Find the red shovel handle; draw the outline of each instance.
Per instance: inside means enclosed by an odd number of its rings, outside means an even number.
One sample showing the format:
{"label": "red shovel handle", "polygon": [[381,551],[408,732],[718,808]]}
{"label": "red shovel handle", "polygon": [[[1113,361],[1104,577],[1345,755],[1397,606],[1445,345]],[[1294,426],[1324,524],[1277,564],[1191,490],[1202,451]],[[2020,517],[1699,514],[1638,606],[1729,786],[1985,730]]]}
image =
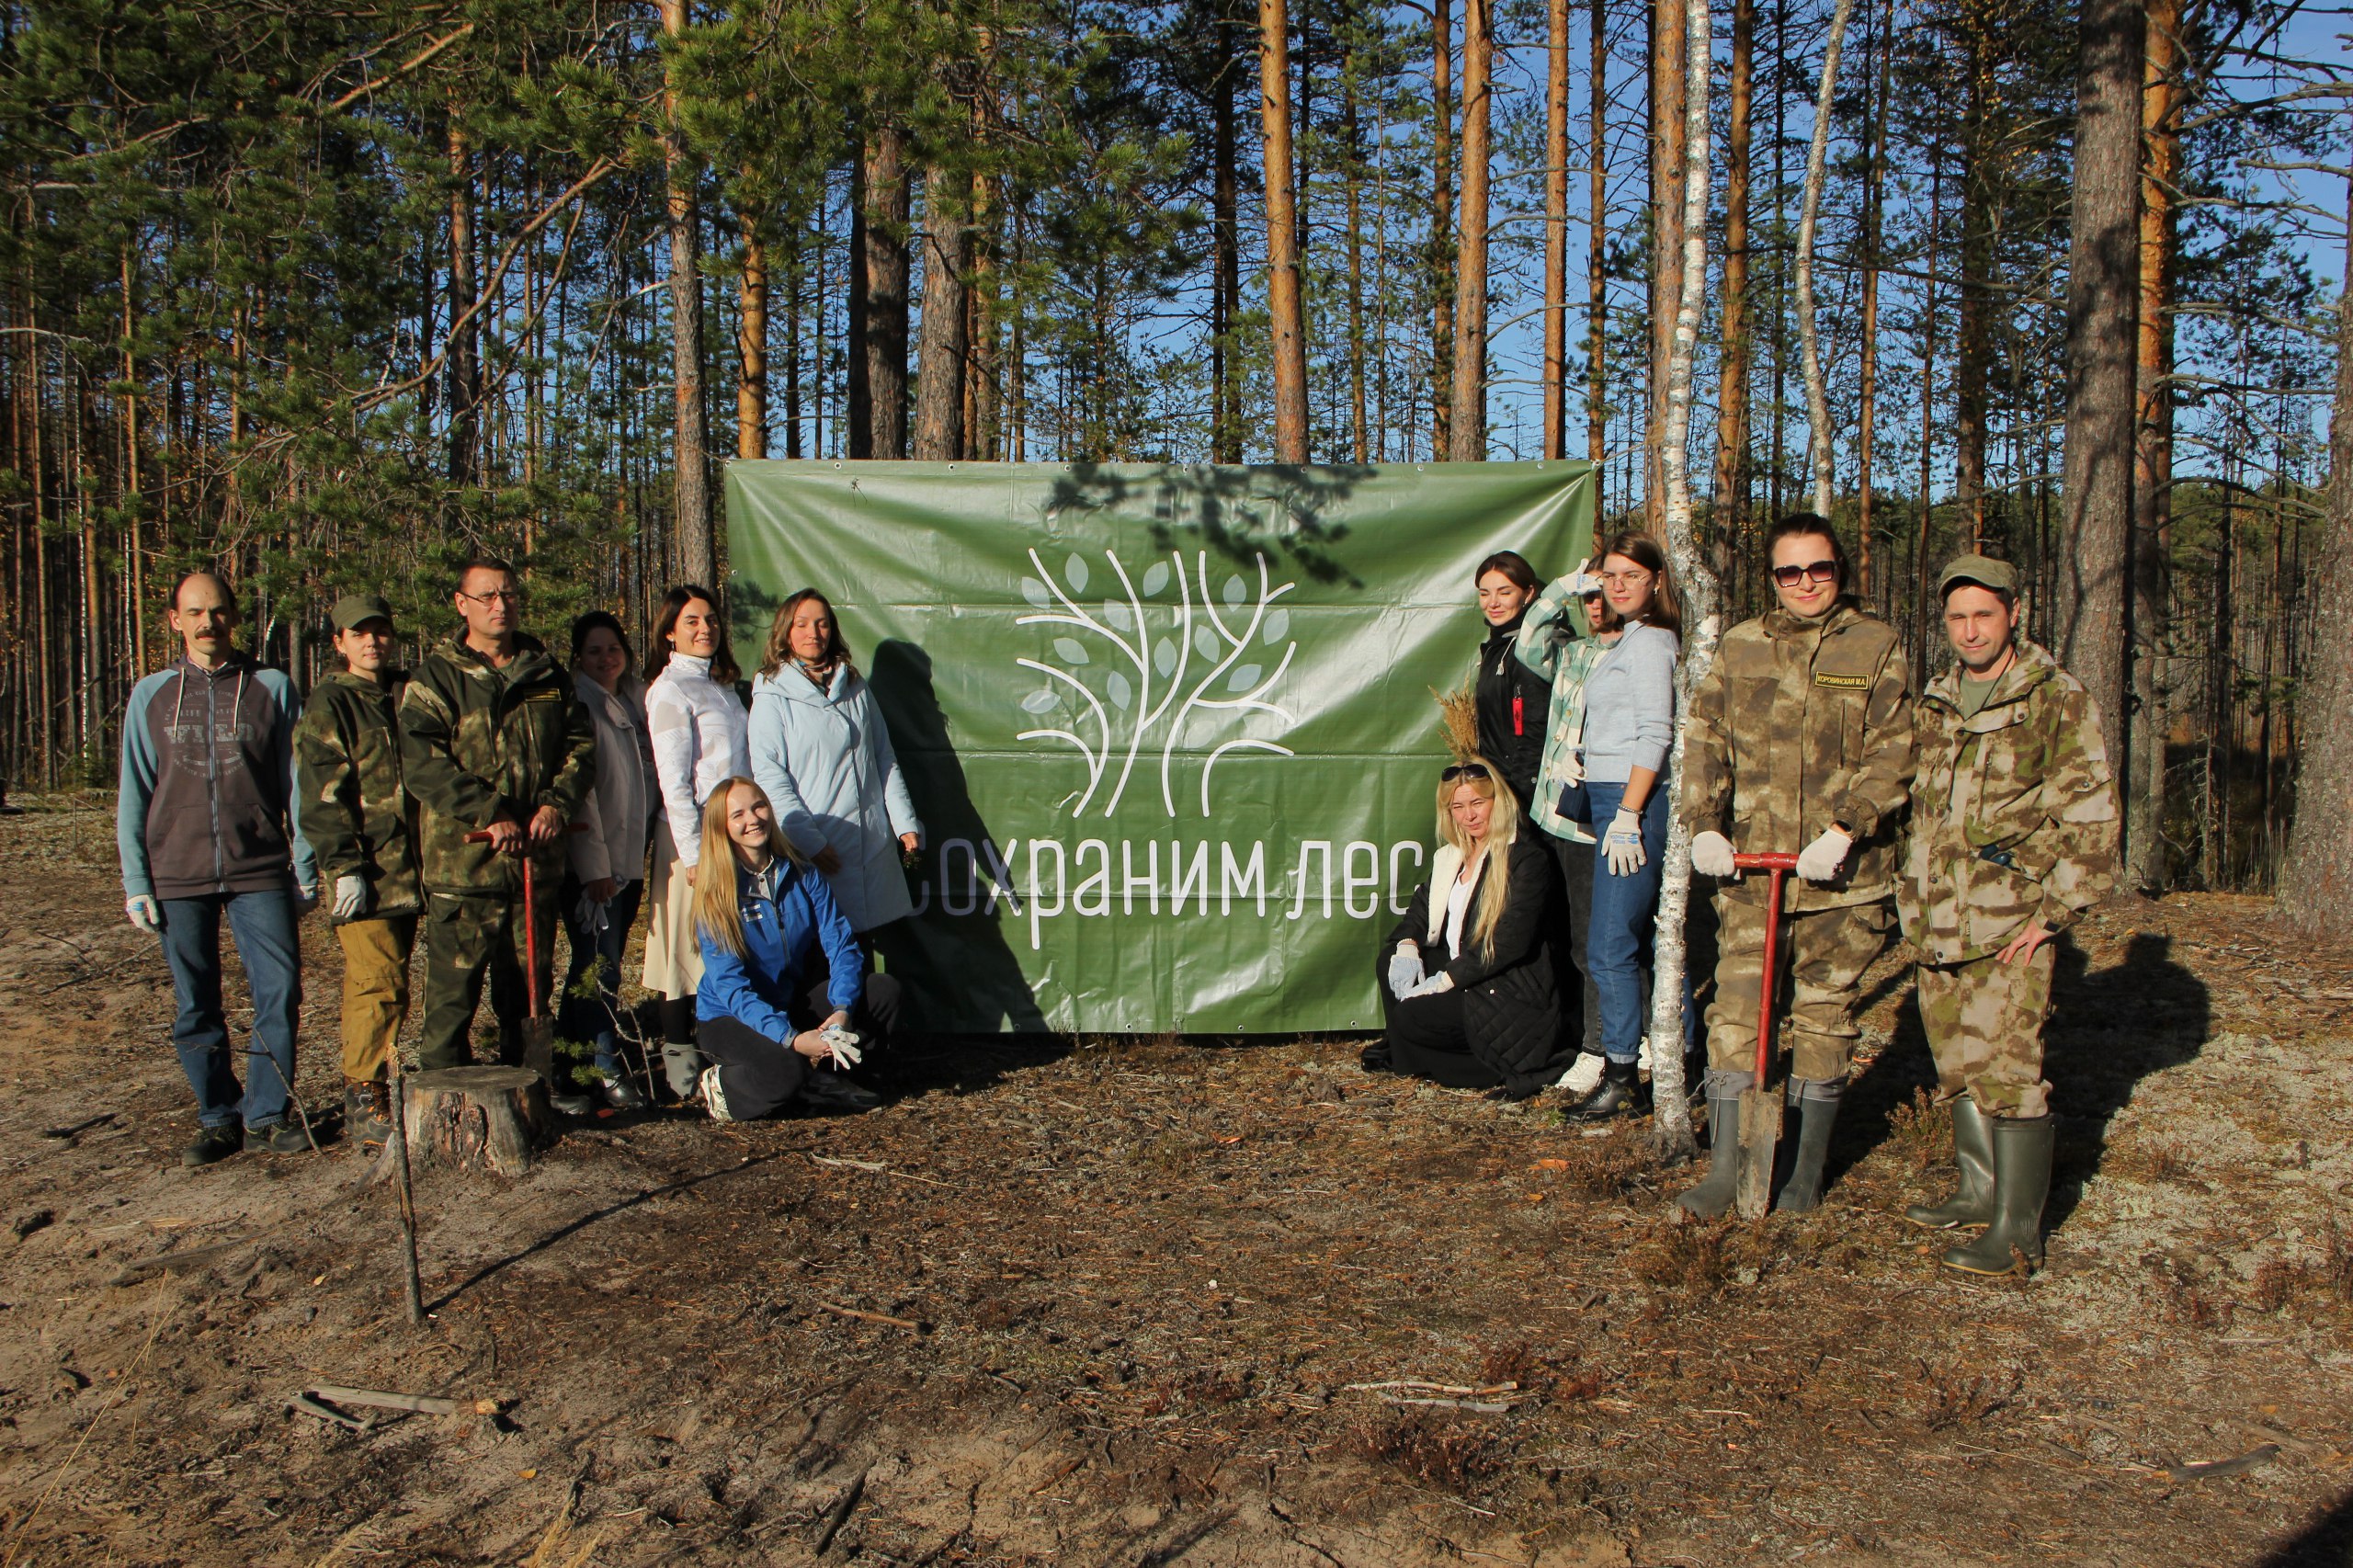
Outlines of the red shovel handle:
{"label": "red shovel handle", "polygon": [[[542,1011],[540,992],[540,971],[537,950],[537,924],[533,915],[535,908],[535,891],[531,855],[522,855],[527,971],[527,1017],[540,1018]],[[469,843],[489,842],[493,835],[486,829],[465,834],[462,840]],[[562,830],[567,835],[586,832],[586,824],[574,822]]]}
{"label": "red shovel handle", "polygon": [[1771,1059],[1772,1007],[1776,988],[1779,951],[1778,936],[1785,877],[1796,869],[1798,856],[1793,853],[1736,853],[1733,858],[1736,870],[1766,870],[1769,875],[1768,910],[1760,973],[1756,1070],[1756,1087],[1763,1088],[1768,1080]]}

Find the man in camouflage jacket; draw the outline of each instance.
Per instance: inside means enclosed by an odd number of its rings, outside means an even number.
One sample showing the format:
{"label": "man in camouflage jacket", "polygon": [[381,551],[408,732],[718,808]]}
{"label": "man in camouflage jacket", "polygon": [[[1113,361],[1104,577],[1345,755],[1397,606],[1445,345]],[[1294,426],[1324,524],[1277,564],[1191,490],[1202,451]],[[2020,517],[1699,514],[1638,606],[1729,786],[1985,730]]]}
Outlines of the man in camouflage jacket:
{"label": "man in camouflage jacket", "polygon": [[333,607],[334,644],[347,667],[324,678],[313,688],[294,734],[296,772],[303,806],[302,827],[329,891],[329,914],[346,960],[341,1015],[347,1138],[381,1143],[391,1130],[387,1062],[410,1006],[409,971],[421,900],[412,804],[404,786],[397,708],[407,675],[390,664],[395,633],[389,606],[378,595],[344,595]]}
{"label": "man in camouflage jacket", "polygon": [[523,857],[531,861],[540,995],[547,996],[555,898],[566,862],[562,837],[593,781],[595,730],[568,675],[538,641],[517,631],[521,596],[512,569],[501,561],[475,560],[461,571],[454,598],[465,630],[438,644],[413,674],[400,705],[405,785],[422,808],[419,836],[426,905],[426,1017],[418,1059],[427,1070],[460,1065],[471,1060],[470,1031],[486,973],[500,1027],[502,1061],[518,1062],[527,994],[519,966],[526,941],[517,922],[523,889]]}
{"label": "man in camouflage jacket", "polygon": [[1972,555],[1954,560],[1938,585],[1956,665],[1930,684],[1919,702],[1919,764],[1898,902],[1904,934],[1918,952],[1917,1001],[1939,1074],[1938,1096],[1952,1105],[1959,1188],[1945,1203],[1910,1208],[1907,1218],[1932,1228],[1986,1224],[1981,1238],[1943,1254],[1944,1264],[1971,1273],[2009,1273],[2018,1254],[2038,1266],[2053,1142],[2041,1039],[2050,1002],[2056,937],[2114,885],[2119,809],[2097,711],[2086,690],[2040,647],[2018,638],[2015,567]]}
{"label": "man in camouflage jacket", "polygon": [[1847,596],[1847,561],[1826,520],[1796,513],[1776,524],[1768,538],[1778,607],[1730,631],[1690,699],[1679,811],[1691,835],[1693,869],[1722,881],[1714,901],[1720,926],[1715,993],[1707,1013],[1711,1143],[1718,1154],[1706,1179],[1678,1199],[1687,1210],[1711,1218],[1723,1213],[1733,1195],[1739,1096],[1754,1085],[1755,1048],[1769,881],[1735,877],[1733,854],[1799,851],[1798,878],[1784,884],[1784,943],[1792,995],[1784,1030],[1793,1054],[1787,1096],[1802,1116],[1795,1153],[1775,1206],[1799,1211],[1817,1206],[1830,1133],[1851,1061],[1860,977],[1889,943],[1898,825],[1908,802],[1913,766],[1913,717],[1905,652],[1894,631]]}

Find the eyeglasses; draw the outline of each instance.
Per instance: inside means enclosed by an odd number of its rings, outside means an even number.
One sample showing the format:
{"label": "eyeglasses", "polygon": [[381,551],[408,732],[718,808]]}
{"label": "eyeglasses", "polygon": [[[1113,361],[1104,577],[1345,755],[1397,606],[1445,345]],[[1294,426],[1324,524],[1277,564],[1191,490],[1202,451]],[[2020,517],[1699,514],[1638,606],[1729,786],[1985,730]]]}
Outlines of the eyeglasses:
{"label": "eyeglasses", "polygon": [[1771,577],[1778,585],[1787,588],[1795,587],[1804,578],[1817,584],[1829,584],[1837,581],[1838,568],[1836,561],[1826,559],[1802,565],[1793,564],[1776,566],[1771,569]]}
{"label": "eyeglasses", "polygon": [[503,603],[512,606],[519,606],[524,599],[520,590],[510,589],[506,590],[495,590],[483,594],[474,594],[459,589],[458,597],[483,604]]}
{"label": "eyeglasses", "polygon": [[1646,569],[1638,569],[1633,571],[1601,574],[1601,581],[1608,585],[1633,586],[1644,585],[1651,581],[1654,574]]}
{"label": "eyeglasses", "polygon": [[1492,776],[1489,769],[1483,764],[1470,763],[1449,766],[1442,771],[1441,779],[1445,782],[1452,782],[1460,778],[1470,778],[1481,780],[1490,780]]}

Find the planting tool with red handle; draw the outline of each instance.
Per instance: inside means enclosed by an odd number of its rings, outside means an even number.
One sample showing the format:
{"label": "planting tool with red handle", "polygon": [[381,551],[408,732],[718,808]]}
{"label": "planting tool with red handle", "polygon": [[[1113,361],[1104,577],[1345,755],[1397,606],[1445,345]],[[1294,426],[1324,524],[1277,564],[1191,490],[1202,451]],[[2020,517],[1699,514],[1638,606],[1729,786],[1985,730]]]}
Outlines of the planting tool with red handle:
{"label": "planting tool with red handle", "polygon": [[[523,920],[526,952],[527,1013],[521,1028],[522,1064],[552,1084],[554,1044],[554,1020],[543,1011],[532,855],[528,846],[521,856],[523,877]],[[486,829],[464,835],[465,843],[489,842],[493,835]],[[585,824],[570,824],[563,833],[585,832]]]}
{"label": "planting tool with red handle", "polygon": [[1768,872],[1768,898],[1760,967],[1756,1051],[1754,1085],[1740,1096],[1735,1210],[1745,1219],[1756,1219],[1770,1209],[1777,1149],[1783,1116],[1782,1094],[1770,1084],[1773,1055],[1773,1009],[1777,990],[1782,898],[1786,877],[1796,869],[1798,857],[1792,853],[1734,854],[1733,862],[1736,870]]}

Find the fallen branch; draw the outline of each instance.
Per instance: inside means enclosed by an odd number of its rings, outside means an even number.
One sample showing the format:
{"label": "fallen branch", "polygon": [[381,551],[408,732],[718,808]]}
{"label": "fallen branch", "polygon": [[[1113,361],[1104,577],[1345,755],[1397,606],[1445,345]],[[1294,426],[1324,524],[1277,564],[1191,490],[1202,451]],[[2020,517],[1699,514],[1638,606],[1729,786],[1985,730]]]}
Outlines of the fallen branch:
{"label": "fallen branch", "polygon": [[1384,1393],[1380,1397],[1382,1403],[1397,1406],[1430,1407],[1458,1410],[1484,1414],[1506,1413],[1516,1407],[1513,1403],[1426,1397],[1404,1398]]}
{"label": "fallen branch", "polygon": [[69,1140],[86,1131],[116,1119],[119,1113],[108,1110],[69,1126],[42,1130],[41,1136],[48,1139]]}
{"label": "fallen branch", "polygon": [[850,1483],[840,1499],[830,1508],[812,1541],[813,1555],[822,1558],[861,1499],[868,1472],[862,1470]]}
{"label": "fallen branch", "polygon": [[160,1254],[126,1263],[111,1282],[118,1286],[127,1286],[152,1273],[165,1272],[183,1266],[212,1261],[251,1244],[256,1238],[250,1236],[233,1241]]}
{"label": "fallen branch", "polygon": [[823,1309],[847,1318],[912,1330],[920,1331],[922,1325],[918,1322],[881,1313],[843,1306],[819,1300],[816,1304]]}
{"label": "fallen branch", "polygon": [[437,1396],[416,1395],[355,1388],[320,1386],[307,1391],[309,1395],[338,1404],[361,1406],[432,1415],[450,1415],[466,1411],[479,1415],[496,1415],[499,1408],[498,1401],[486,1398],[464,1401]]}
{"label": "fallen branch", "polygon": [[820,1165],[851,1168],[946,1188],[953,1188],[951,1184],[910,1173],[894,1170],[882,1163],[843,1158],[827,1157],[812,1153],[807,1156]]}
{"label": "fallen branch", "polygon": [[289,1399],[289,1405],[296,1411],[356,1432],[363,1432],[369,1429],[367,1424],[359,1419],[323,1403],[307,1392],[299,1392]]}
{"label": "fallen branch", "polygon": [[1479,1387],[1445,1384],[1419,1380],[1399,1380],[1383,1381],[1345,1384],[1345,1392],[1375,1391],[1409,1389],[1446,1395],[1465,1396],[1483,1396],[1518,1392],[1520,1385],[1516,1381]]}

